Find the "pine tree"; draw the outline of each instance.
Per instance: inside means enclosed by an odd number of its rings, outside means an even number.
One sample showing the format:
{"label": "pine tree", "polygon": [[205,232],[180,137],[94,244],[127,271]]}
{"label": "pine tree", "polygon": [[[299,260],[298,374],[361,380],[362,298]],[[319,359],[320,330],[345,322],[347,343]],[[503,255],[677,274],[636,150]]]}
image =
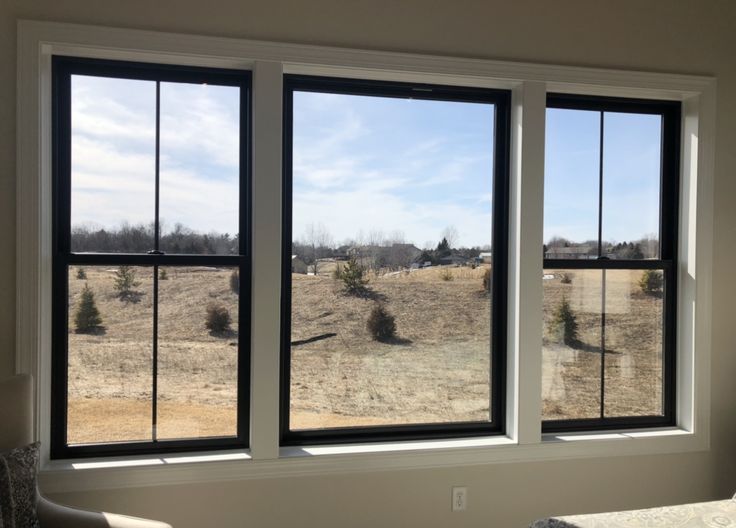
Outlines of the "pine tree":
{"label": "pine tree", "polygon": [[365,276],[366,269],[362,265],[358,263],[355,257],[351,257],[345,265],[340,268],[339,275],[339,279],[343,281],[343,286],[346,293],[354,295],[360,295],[365,293],[368,280]]}
{"label": "pine tree", "polygon": [[240,286],[239,273],[237,269],[232,271],[230,278],[230,287],[232,292],[239,295],[240,290]]}
{"label": "pine tree", "polygon": [[574,314],[566,297],[563,297],[554,314],[553,322],[555,326],[561,334],[562,340],[564,344],[573,347],[579,343],[577,329],[578,331],[578,326],[575,314]]}
{"label": "pine tree", "polygon": [[135,269],[127,265],[121,265],[115,273],[115,281],[114,288],[118,293],[118,297],[122,300],[132,300],[136,295],[134,288],[140,285],[140,282],[136,281],[136,274]]}
{"label": "pine tree", "polygon": [[664,280],[662,272],[660,270],[648,269],[643,272],[639,281],[639,285],[643,293],[650,295],[657,295],[662,292],[664,284]]}
{"label": "pine tree", "polygon": [[102,321],[98,308],[97,310],[93,291],[86,284],[81,293],[81,299],[75,315],[75,327],[77,333],[91,333],[102,325]]}

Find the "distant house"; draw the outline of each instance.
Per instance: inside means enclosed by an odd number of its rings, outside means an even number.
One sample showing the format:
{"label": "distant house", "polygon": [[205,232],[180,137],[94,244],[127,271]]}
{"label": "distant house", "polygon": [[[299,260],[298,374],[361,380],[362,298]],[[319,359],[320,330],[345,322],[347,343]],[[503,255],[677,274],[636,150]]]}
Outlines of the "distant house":
{"label": "distant house", "polygon": [[291,266],[292,273],[307,274],[307,266],[305,262],[296,255],[292,255]]}
{"label": "distant house", "polygon": [[346,254],[357,259],[364,266],[376,269],[383,268],[397,269],[408,268],[423,252],[412,244],[394,243],[389,246],[376,245],[354,246],[347,249]]}
{"label": "distant house", "polygon": [[449,255],[439,259],[439,265],[450,265],[463,266],[468,264],[471,259],[464,257],[460,255]]}
{"label": "distant house", "polygon": [[492,263],[492,252],[488,251],[490,252],[480,252],[479,256],[477,258],[479,263],[488,263],[488,264]]}
{"label": "distant house", "polygon": [[545,254],[545,258],[560,259],[593,259],[597,258],[597,248],[591,245],[584,245],[564,247],[552,247],[548,248]]}

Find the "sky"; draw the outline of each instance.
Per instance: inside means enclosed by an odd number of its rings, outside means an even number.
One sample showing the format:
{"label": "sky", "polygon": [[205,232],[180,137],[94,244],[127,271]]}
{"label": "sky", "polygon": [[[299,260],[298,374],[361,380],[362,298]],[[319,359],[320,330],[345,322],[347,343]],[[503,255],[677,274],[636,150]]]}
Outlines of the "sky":
{"label": "sky", "polygon": [[[396,234],[419,247],[435,247],[448,226],[457,231],[457,246],[488,246],[491,242],[494,105],[485,104],[298,92],[294,93],[293,212],[293,237],[302,238],[310,225],[323,227],[335,242],[369,239],[372,233]],[[154,217],[155,148],[155,82],[101,78],[74,75],[72,79],[72,225],[114,228],[125,222],[132,224],[151,223]],[[165,233],[179,223],[201,233],[235,233],[237,229],[239,100],[238,88],[161,82],[161,164],[160,211]],[[658,232],[660,117],[605,113],[604,146],[603,239],[622,242]],[[596,238],[598,227],[599,112],[549,109],[547,113],[544,237],[562,236],[577,241]]]}

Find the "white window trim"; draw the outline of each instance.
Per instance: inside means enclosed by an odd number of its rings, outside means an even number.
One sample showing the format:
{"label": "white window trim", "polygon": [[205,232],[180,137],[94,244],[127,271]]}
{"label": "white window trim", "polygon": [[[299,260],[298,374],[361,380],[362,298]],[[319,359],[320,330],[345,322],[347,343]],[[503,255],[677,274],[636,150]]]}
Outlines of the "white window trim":
{"label": "white window trim", "polygon": [[[326,473],[436,467],[572,458],[654,454],[706,450],[710,447],[710,402],[712,219],[716,80],[710,77],[544,65],[322,47],[34,21],[18,21],[17,180],[17,287],[16,372],[32,373],[37,381],[35,436],[43,442],[41,483],[48,492]],[[278,448],[280,270],[281,204],[281,81],[284,72],[512,89],[512,116],[507,383],[507,435],[499,437],[304,448]],[[51,316],[51,59],[53,54],[253,70],[253,192],[253,306],[251,355],[252,385],[250,450],[189,455],[131,457],[72,461],[49,461]],[[541,260],[545,108],[547,91],[676,100],[683,101],[682,166],[678,265],[677,428],[551,436],[541,434],[541,371],[542,301]]]}

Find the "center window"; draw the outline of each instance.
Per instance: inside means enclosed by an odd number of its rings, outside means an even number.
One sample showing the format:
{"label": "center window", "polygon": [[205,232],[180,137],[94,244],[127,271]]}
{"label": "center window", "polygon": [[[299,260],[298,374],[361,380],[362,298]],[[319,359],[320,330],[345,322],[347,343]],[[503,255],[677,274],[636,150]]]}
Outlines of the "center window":
{"label": "center window", "polygon": [[282,387],[281,439],[286,444],[480,435],[502,432],[505,324],[509,95],[506,91],[295,76],[285,77]]}

